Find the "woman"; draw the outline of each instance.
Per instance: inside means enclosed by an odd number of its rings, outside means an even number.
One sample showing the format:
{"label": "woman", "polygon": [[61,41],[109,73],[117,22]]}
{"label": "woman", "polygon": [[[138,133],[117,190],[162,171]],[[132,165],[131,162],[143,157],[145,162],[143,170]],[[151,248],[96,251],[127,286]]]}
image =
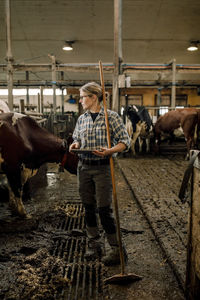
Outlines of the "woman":
{"label": "woman", "polygon": [[[89,241],[87,250],[85,255],[86,259],[94,259],[99,255],[103,254],[103,245],[98,226],[96,212],[98,211],[101,223],[104,230],[111,249],[110,251],[102,260],[105,265],[120,264],[119,248],[117,238],[115,221],[112,212],[112,185],[109,162],[109,156],[122,151],[127,150],[130,146],[130,140],[128,134],[120,117],[116,112],[108,110],[108,116],[111,140],[111,149],[107,145],[107,136],[104,110],[101,104],[103,98],[101,86],[94,82],[90,82],[80,88],[80,102],[85,112],[78,119],[73,135],[74,141],[70,147],[70,151],[73,149],[89,149],[93,151],[79,154],[78,175],[80,197],[85,209],[85,213],[86,229]],[[125,259],[127,258],[125,253]]]}

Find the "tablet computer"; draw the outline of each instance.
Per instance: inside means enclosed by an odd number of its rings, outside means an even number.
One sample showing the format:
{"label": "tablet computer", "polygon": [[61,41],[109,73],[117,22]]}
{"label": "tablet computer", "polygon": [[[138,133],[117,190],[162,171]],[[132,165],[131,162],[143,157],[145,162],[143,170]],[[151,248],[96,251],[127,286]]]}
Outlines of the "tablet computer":
{"label": "tablet computer", "polygon": [[94,150],[88,149],[71,149],[71,152],[78,154],[89,154],[93,152],[94,151],[96,150],[92,149]]}

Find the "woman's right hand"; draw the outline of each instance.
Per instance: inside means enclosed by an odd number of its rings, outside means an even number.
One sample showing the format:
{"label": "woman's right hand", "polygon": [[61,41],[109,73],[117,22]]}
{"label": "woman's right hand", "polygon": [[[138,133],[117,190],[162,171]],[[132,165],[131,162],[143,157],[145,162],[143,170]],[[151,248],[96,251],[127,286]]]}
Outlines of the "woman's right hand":
{"label": "woman's right hand", "polygon": [[77,142],[73,143],[72,143],[69,148],[69,152],[71,152],[72,149],[79,149],[80,148],[80,144]]}

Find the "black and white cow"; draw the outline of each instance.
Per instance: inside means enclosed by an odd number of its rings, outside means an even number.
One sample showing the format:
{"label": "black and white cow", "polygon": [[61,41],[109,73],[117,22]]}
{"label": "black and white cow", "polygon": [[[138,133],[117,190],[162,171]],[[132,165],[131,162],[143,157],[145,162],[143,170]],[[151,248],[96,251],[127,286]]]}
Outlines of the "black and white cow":
{"label": "black and white cow", "polygon": [[10,110],[8,106],[5,101],[0,99],[0,113],[6,113],[10,112]]}
{"label": "black and white cow", "polygon": [[144,106],[128,106],[128,108],[124,111],[126,118],[126,128],[130,137],[131,137],[131,149],[134,156],[136,155],[135,147],[136,141],[138,138],[139,146],[139,152],[142,152],[142,147],[144,139],[145,139],[146,143],[146,152],[150,152],[150,135],[152,132],[152,121],[150,116],[147,110]]}

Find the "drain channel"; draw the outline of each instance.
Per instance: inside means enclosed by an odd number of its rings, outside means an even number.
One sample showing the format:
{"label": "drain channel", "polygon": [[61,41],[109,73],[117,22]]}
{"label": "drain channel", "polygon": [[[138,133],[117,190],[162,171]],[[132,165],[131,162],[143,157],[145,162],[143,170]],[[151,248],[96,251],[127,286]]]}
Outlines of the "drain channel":
{"label": "drain channel", "polygon": [[82,204],[77,202],[75,203],[68,203],[61,208],[65,211],[66,218],[57,226],[55,242],[52,255],[58,257],[63,260],[64,264],[62,275],[64,283],[65,283],[61,290],[57,292],[54,296],[55,299],[61,299],[74,300],[105,299],[105,293],[108,300],[109,299],[107,290],[103,283],[104,271],[105,273],[104,267],[99,258],[93,262],[88,262],[84,259],[84,255],[88,246],[88,240],[85,234],[84,211]]}

